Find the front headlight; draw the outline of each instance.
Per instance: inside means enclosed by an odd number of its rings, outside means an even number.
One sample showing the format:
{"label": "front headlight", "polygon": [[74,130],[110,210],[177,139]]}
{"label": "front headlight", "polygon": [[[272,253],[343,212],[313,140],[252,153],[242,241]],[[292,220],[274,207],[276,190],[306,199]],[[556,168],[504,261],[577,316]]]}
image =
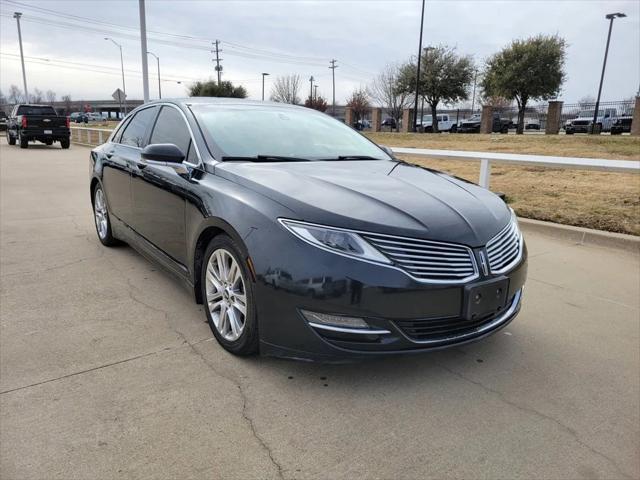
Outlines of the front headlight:
{"label": "front headlight", "polygon": [[279,219],[279,222],[289,231],[302,240],[316,247],[339,254],[347,256],[380,263],[391,264],[390,260],[381,253],[356,233],[331,227],[310,224],[302,222],[285,219]]}

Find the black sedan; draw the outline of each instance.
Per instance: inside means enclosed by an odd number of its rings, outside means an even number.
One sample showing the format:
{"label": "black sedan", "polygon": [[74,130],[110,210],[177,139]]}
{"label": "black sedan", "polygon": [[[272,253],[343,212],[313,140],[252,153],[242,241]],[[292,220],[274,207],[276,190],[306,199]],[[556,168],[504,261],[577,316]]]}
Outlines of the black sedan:
{"label": "black sedan", "polygon": [[519,311],[526,274],[526,249],[515,215],[500,198],[475,184],[397,160],[387,148],[376,145],[346,125],[316,111],[296,106],[231,99],[192,98],[184,100],[162,100],[140,106],[125,118],[105,144],[92,150],[90,189],[98,236],[103,245],[112,246],[123,240],[183,280],[199,303],[203,303],[212,332],[223,347],[237,355],[261,354],[329,361],[393,353],[417,352],[457,345],[487,336],[509,323]]}

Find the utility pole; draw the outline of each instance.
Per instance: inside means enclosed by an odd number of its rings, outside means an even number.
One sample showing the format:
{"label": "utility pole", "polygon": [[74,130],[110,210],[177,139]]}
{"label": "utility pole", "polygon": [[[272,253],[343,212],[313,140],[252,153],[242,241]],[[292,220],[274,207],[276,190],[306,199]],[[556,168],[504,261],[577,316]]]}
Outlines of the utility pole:
{"label": "utility pole", "polygon": [[109,37],[104,37],[104,40],[110,41],[119,48],[121,62],[122,80],[122,84],[124,99],[124,109],[121,104],[121,110],[125,110],[122,112],[125,116],[127,114],[126,97],[126,90],[125,79],[123,59],[122,46]]}
{"label": "utility pole", "polygon": [[143,91],[144,103],[148,103],[149,99],[148,67],[146,27],[145,0],[139,0],[140,33],[141,39],[142,74],[143,78]]}
{"label": "utility pole", "polygon": [[335,116],[335,68],[339,68],[335,64],[337,60],[333,58],[330,62],[331,66],[327,67],[332,70],[332,116],[336,117]]}
{"label": "utility pole", "polygon": [[422,48],[423,28],[424,20],[425,0],[422,0],[421,20],[420,27],[419,46],[417,62],[416,78],[415,93],[414,105],[413,126],[413,132],[417,132],[417,118],[418,104],[419,88],[420,74],[421,62]]}
{"label": "utility pole", "polygon": [[310,82],[310,101],[314,100],[313,99],[313,86],[314,78],[312,75],[309,80]]}
{"label": "utility pole", "polygon": [[471,114],[473,115],[475,100],[476,91],[477,77],[478,73],[478,69],[476,68],[475,70],[474,77],[473,92],[472,99]]}
{"label": "utility pole", "polygon": [[212,43],[215,47],[215,50],[211,50],[213,54],[215,52],[216,57],[215,59],[216,65],[215,70],[217,73],[217,82],[218,86],[220,85],[221,81],[221,73],[223,69],[220,63],[223,60],[219,57],[219,53],[223,50],[220,50],[219,46],[220,42],[219,40],[214,40],[216,41]]}
{"label": "utility pole", "polygon": [[317,93],[318,85],[316,85],[318,84],[314,85],[314,100],[317,100]]}
{"label": "utility pole", "polygon": [[28,105],[29,102],[30,104],[28,91],[27,86],[25,66],[23,53],[23,49],[21,33],[20,18],[23,14],[20,12],[14,12],[13,18],[16,18],[19,41],[20,56],[21,60],[22,67],[23,83],[24,87],[25,101]]}
{"label": "utility pole", "polygon": [[610,20],[603,64],[599,87],[591,129],[592,134],[596,133],[596,124],[597,120],[602,88],[610,42],[612,30],[613,22],[615,18],[623,18],[627,15],[623,13],[612,13],[605,16],[606,19]]}
{"label": "utility pole", "polygon": [[269,73],[262,72],[262,101],[264,101],[265,85],[265,77],[269,75]]}
{"label": "utility pole", "polygon": [[156,58],[157,62],[158,81],[158,85],[159,99],[161,99],[162,98],[161,93],[161,85],[160,68],[159,57],[152,52],[148,51],[147,53],[151,55]]}

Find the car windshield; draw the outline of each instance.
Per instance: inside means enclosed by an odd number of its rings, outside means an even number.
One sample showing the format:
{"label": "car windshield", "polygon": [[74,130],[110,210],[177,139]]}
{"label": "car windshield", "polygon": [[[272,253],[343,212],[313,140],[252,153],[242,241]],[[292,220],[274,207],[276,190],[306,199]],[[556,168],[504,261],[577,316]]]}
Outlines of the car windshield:
{"label": "car windshield", "polygon": [[268,105],[241,105],[198,104],[190,106],[204,132],[207,143],[212,143],[220,149],[224,157],[280,157],[284,161],[285,157],[312,160],[337,160],[352,157],[386,160],[392,159],[386,153],[373,143],[346,125],[324,114],[312,110],[300,108],[281,108]]}
{"label": "car windshield", "polygon": [[594,116],[595,110],[583,110],[585,111],[580,111],[578,117],[586,117],[591,118]]}

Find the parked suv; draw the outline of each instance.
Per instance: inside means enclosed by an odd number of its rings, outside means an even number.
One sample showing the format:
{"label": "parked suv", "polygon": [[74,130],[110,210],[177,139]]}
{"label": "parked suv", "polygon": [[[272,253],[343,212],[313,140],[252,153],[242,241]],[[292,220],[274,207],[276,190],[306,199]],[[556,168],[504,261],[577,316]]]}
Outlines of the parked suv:
{"label": "parked suv", "polygon": [[[590,110],[583,110],[579,112],[575,119],[571,120],[570,124],[565,127],[566,134],[583,133],[591,133],[595,109]],[[598,116],[596,120],[596,131],[603,132],[609,132],[616,120],[617,112],[615,108],[607,108],[603,109],[599,109]]]}
{"label": "parked suv", "polygon": [[[438,125],[438,132],[446,132],[455,133],[457,130],[457,124],[450,115],[446,114],[440,114],[436,116]],[[432,115],[424,115],[420,124],[420,131],[425,132],[433,132],[433,122]]]}
{"label": "parked suv", "polygon": [[69,148],[70,144],[70,131],[69,118],[65,116],[59,116],[52,106],[46,105],[18,104],[14,107],[8,121],[6,134],[8,143],[13,146],[18,142],[21,148],[28,148],[28,142],[33,141],[39,141],[51,146],[54,142],[59,141],[63,149]]}

